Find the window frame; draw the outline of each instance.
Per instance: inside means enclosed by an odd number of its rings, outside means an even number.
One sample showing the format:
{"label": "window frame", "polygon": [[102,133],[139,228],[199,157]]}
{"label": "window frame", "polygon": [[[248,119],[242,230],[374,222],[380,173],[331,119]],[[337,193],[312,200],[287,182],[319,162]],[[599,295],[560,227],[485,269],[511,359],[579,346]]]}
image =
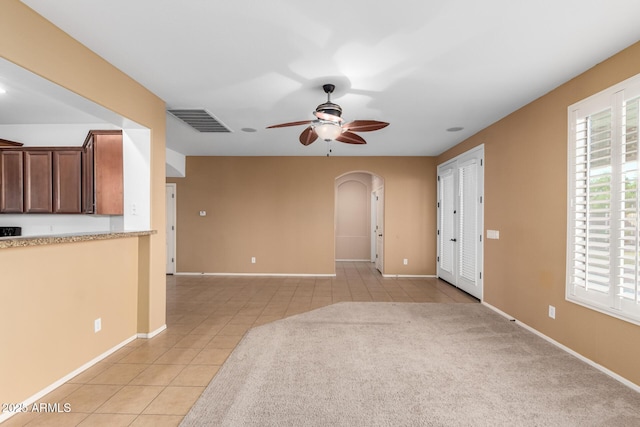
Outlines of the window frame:
{"label": "window frame", "polygon": [[[619,257],[614,254],[622,250],[620,233],[624,232],[622,222],[622,202],[626,201],[626,190],[620,190],[625,182],[622,178],[623,166],[622,159],[627,127],[623,120],[627,110],[626,103],[632,100],[636,102],[640,95],[640,74],[639,74],[576,103],[568,107],[568,136],[567,181],[568,198],[567,203],[567,238],[565,299],[571,302],[640,326],[640,300],[638,296],[640,289],[640,266],[638,250],[640,243],[639,205],[640,155],[638,151],[638,140],[636,136],[635,172],[635,199],[636,203],[635,232],[635,272],[636,300],[629,300],[617,294],[619,286],[617,270],[621,268],[616,262]],[[609,211],[607,231],[607,247],[609,262],[607,274],[608,286],[606,293],[588,289],[589,283],[585,275],[585,283],[584,288],[574,282],[575,272],[579,270],[576,260],[577,248],[584,249],[584,265],[594,258],[589,258],[590,234],[594,227],[589,228],[590,220],[594,220],[589,207],[594,199],[590,197],[591,180],[593,176],[589,156],[593,152],[588,149],[592,141],[589,136],[585,137],[587,145],[584,155],[585,171],[578,170],[578,123],[584,118],[591,118],[607,110],[611,109],[610,132],[610,161],[608,165],[610,176],[608,196]],[[579,174],[583,172],[584,192],[578,188]],[[584,205],[584,218],[579,218],[577,205]],[[584,222],[584,233],[580,234],[579,221]],[[584,245],[577,244],[578,238],[583,238]],[[588,124],[583,130],[588,134],[590,128]],[[578,203],[578,196],[582,196],[582,202]],[[638,131],[636,117],[636,135]]]}

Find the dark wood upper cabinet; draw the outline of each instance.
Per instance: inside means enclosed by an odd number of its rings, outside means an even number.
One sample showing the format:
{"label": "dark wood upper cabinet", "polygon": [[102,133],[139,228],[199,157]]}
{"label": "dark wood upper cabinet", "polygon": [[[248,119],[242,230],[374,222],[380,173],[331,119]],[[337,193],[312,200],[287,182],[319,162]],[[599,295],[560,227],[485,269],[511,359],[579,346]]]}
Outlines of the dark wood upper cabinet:
{"label": "dark wood upper cabinet", "polygon": [[84,150],[83,185],[83,197],[84,213],[90,213],[108,215],[122,215],[124,211],[123,156],[123,148],[122,131],[112,130],[104,131],[91,131],[87,137],[83,146]]}
{"label": "dark wood upper cabinet", "polygon": [[60,213],[64,214],[83,213],[105,215],[123,215],[124,209],[123,146],[122,131],[116,130],[90,131],[82,147],[22,147],[8,146],[0,149],[0,213]]}
{"label": "dark wood upper cabinet", "polygon": [[24,187],[23,164],[23,152],[15,150],[0,150],[0,212],[5,213],[23,213],[23,191]]}
{"label": "dark wood upper cabinet", "polygon": [[52,152],[53,158],[53,211],[56,213],[65,213],[69,214],[82,212],[82,202],[81,198],[82,192],[82,148],[74,149],[55,150]]}
{"label": "dark wood upper cabinet", "polygon": [[52,152],[48,150],[40,150],[36,151],[24,150],[24,213],[49,213],[53,212],[52,194]]}

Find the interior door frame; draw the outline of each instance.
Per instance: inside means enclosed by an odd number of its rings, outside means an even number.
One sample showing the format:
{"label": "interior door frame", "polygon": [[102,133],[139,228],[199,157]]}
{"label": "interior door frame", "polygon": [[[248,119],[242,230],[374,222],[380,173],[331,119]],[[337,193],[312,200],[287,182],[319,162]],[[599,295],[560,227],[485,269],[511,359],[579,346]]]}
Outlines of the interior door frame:
{"label": "interior door frame", "polygon": [[[483,284],[484,236],[484,143],[437,166],[438,181],[437,190],[437,276],[477,298],[482,301],[484,288]],[[476,203],[475,208],[477,212],[475,219],[476,232],[475,249],[475,280],[472,282],[460,274],[460,264],[459,260],[461,239],[458,219],[461,212],[457,212],[460,205],[461,192],[459,183],[461,166],[471,163],[475,159],[478,166],[475,178]],[[453,236],[445,236],[441,229],[443,210],[443,196],[441,192],[441,176],[448,170],[453,170],[453,189],[454,193],[453,208],[453,225]],[[454,243],[453,258],[454,271],[450,274],[441,268],[442,246],[446,243],[442,240],[451,238]]]}
{"label": "interior door frame", "polygon": [[374,264],[376,260],[377,246],[377,242],[376,238],[377,234],[376,232],[377,216],[377,203],[376,198],[375,191],[371,191],[371,197],[370,210],[371,208],[370,234],[371,238],[370,243],[371,248],[370,251],[370,262]]}
{"label": "interior door frame", "polygon": [[177,185],[174,183],[166,183],[165,190],[166,198],[165,202],[166,232],[166,274],[175,274],[176,272],[177,259],[176,252],[176,225],[177,219],[176,215],[177,197]]}
{"label": "interior door frame", "polygon": [[375,200],[375,207],[371,208],[376,210],[374,232],[374,242],[376,249],[376,255],[374,260],[376,268],[383,276],[384,274],[384,187],[379,187],[372,192],[372,200]]}

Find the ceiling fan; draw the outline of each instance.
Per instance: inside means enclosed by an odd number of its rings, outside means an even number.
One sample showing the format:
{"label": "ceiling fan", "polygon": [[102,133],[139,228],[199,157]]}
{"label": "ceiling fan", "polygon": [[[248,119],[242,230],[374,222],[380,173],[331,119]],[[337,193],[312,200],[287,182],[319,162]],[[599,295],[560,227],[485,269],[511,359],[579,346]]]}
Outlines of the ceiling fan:
{"label": "ceiling fan", "polygon": [[317,119],[313,120],[299,121],[268,126],[267,129],[302,125],[310,124],[300,135],[299,139],[302,144],[306,146],[312,143],[319,137],[326,141],[335,140],[341,142],[353,144],[366,144],[365,140],[353,132],[358,132],[373,131],[381,129],[389,125],[389,123],[372,120],[356,120],[343,124],[344,119],[341,118],[342,108],[338,105],[331,102],[330,97],[336,86],[332,84],[324,84],[323,89],[327,96],[327,102],[319,105],[313,113]]}

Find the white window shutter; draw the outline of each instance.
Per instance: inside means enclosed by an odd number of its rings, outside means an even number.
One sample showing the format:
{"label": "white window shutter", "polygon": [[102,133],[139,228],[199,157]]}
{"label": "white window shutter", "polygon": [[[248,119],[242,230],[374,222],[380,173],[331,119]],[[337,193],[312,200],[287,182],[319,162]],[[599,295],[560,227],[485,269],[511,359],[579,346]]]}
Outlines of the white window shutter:
{"label": "white window shutter", "polygon": [[638,150],[639,107],[640,101],[640,75],[572,106],[569,110],[569,199],[568,216],[567,299],[630,321],[640,324],[640,236],[639,232],[640,198],[638,189],[640,170]]}
{"label": "white window shutter", "polygon": [[625,304],[640,304],[640,240],[638,223],[640,210],[640,198],[638,188],[639,178],[638,137],[640,96],[625,102],[624,111],[624,121],[622,141],[622,148],[620,154],[620,175],[619,180],[620,184],[618,188],[620,204],[619,231],[618,237],[619,241],[617,273],[617,294],[622,310]]}

